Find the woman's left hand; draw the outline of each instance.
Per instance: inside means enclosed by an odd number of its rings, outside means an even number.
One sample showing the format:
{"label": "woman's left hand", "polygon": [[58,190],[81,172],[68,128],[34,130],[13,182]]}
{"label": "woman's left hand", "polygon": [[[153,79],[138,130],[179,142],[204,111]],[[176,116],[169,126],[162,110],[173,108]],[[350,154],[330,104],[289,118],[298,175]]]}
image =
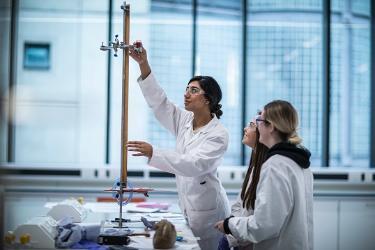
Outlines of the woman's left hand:
{"label": "woman's left hand", "polygon": [[215,228],[219,230],[220,232],[225,233],[224,228],[224,221],[222,221],[224,220],[220,221],[215,224]]}
{"label": "woman's left hand", "polygon": [[142,141],[128,141],[127,146],[127,150],[137,152],[132,154],[134,156],[146,156],[150,159],[152,157],[153,153],[153,149],[152,145],[146,142]]}

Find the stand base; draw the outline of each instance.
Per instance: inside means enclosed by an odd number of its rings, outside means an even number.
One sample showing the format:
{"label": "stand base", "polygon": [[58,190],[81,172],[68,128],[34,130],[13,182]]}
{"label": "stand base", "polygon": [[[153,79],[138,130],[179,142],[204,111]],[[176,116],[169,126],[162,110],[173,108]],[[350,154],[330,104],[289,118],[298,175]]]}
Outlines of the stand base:
{"label": "stand base", "polygon": [[[114,222],[108,222],[108,221],[104,223],[103,224],[101,228],[100,233],[97,239],[98,244],[105,245],[128,245],[130,242],[130,238],[129,236],[134,232],[131,230],[123,224],[121,228],[119,228],[119,218],[115,218]],[[121,220],[124,221],[124,219]]]}
{"label": "stand base", "polygon": [[112,235],[100,234],[97,240],[98,244],[105,245],[127,245],[131,242],[130,237],[125,234],[123,235]]}

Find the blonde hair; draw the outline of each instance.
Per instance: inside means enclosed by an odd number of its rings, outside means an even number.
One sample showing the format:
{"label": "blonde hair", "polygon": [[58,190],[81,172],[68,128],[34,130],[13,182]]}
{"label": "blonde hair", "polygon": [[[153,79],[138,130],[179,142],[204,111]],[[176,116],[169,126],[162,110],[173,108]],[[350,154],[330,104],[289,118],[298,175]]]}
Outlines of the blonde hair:
{"label": "blonde hair", "polygon": [[298,122],[298,114],[296,110],[289,102],[281,100],[276,100],[267,104],[264,108],[264,119],[273,124],[280,136],[283,141],[287,141],[293,144],[297,145],[301,143],[302,139],[298,136],[297,132]]}

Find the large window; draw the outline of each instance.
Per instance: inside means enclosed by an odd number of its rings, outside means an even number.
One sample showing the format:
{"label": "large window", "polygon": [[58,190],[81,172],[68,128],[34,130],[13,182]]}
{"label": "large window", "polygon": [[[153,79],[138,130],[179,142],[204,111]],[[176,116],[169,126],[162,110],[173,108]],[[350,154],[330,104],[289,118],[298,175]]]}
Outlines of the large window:
{"label": "large window", "polygon": [[332,21],[331,60],[331,97],[330,137],[331,141],[330,146],[330,166],[346,166],[367,167],[369,164],[370,124],[370,25],[369,0],[355,1],[339,0],[335,1],[337,8],[334,8],[331,17]]}
{"label": "large window", "polygon": [[[105,40],[107,29],[107,12],[108,4],[104,1],[87,1],[83,0],[69,1],[46,1],[41,5],[39,1],[27,0],[20,0],[17,39],[16,75],[15,90],[14,136],[14,162],[19,163],[94,163],[103,162],[105,145],[104,140],[105,124],[106,60],[101,57],[99,50],[100,41]],[[22,67],[27,55],[24,50],[28,44],[48,45],[50,67],[41,70],[34,67]],[[39,53],[34,55],[34,59],[43,55]]]}
{"label": "large window", "polygon": [[[183,97],[186,86],[192,75],[191,67],[192,63],[192,21],[191,10],[192,6],[190,1],[175,1],[172,3],[168,1],[137,1],[137,4],[131,5],[131,32],[130,40],[133,41],[141,39],[147,51],[152,70],[160,84],[165,91],[169,99],[177,105],[183,108]],[[154,147],[173,150],[175,147],[175,139],[170,132],[160,125],[147,105],[136,81],[140,74],[139,66],[130,58],[129,123],[129,139],[139,140],[143,140],[151,143]],[[121,80],[122,60],[113,59],[112,82],[113,90],[111,95],[112,99],[111,140],[111,163],[120,163],[121,101]],[[114,8],[114,32],[120,31],[122,35],[122,14],[119,8],[122,4],[122,1],[115,1]],[[133,157],[129,157],[129,168],[131,168],[136,164],[145,164],[145,158]]]}
{"label": "large window", "polygon": [[298,132],[303,139],[304,145],[312,151],[312,164],[317,167],[320,163],[321,137],[321,115],[322,106],[321,102],[322,94],[322,12],[321,1],[295,2],[270,1],[266,4],[262,1],[249,0],[248,5],[248,17],[247,30],[248,34],[247,49],[247,89],[246,98],[248,120],[268,102],[277,99],[289,100],[296,108],[299,114],[300,124]]}
{"label": "large window", "polygon": [[241,73],[242,71],[242,58],[241,49],[242,37],[241,14],[242,7],[240,1],[223,0],[219,1],[209,1],[198,1],[197,18],[197,35],[196,42],[197,46],[195,70],[195,74],[204,75],[211,75],[217,80],[221,87],[223,92],[222,107],[223,114],[221,119],[224,125],[228,129],[229,135],[229,142],[228,149],[224,159],[224,164],[229,165],[241,165],[241,156],[240,158],[242,135],[242,109],[241,111],[242,97],[241,93],[242,85]]}
{"label": "large window", "polygon": [[[266,103],[275,99],[287,99],[298,109],[300,121],[299,132],[305,145],[312,153],[312,166],[322,166],[323,132],[329,131],[329,166],[368,167],[369,161],[371,99],[370,54],[370,0],[331,0],[330,65],[329,130],[324,130],[324,75],[325,55],[323,51],[325,38],[323,0],[290,1],[268,0],[233,1],[229,0],[131,0],[130,42],[141,39],[147,50],[153,72],[170,99],[182,108],[184,90],[189,79],[196,74],[213,76],[219,83],[223,91],[223,115],[221,121],[228,130],[231,137],[223,165],[246,165],[249,160],[250,149],[242,145],[243,127]],[[47,0],[41,5],[39,0],[18,0],[14,52],[10,51],[12,1],[8,0],[0,3],[0,61],[3,66],[0,70],[0,160],[18,163],[81,165],[119,165],[120,160],[122,92],[122,50],[117,58],[99,50],[100,43],[114,40],[116,33],[122,41],[123,29],[122,0],[73,0],[67,1]],[[136,81],[139,75],[138,66],[130,58],[129,139],[144,140],[159,148],[175,149],[175,138],[158,123],[145,101]],[[129,157],[129,168],[147,162],[144,158]],[[9,102],[9,85],[14,85],[15,100]],[[17,63],[9,65],[10,56]],[[16,80],[10,84],[11,76]],[[15,111],[7,116],[8,110]]]}

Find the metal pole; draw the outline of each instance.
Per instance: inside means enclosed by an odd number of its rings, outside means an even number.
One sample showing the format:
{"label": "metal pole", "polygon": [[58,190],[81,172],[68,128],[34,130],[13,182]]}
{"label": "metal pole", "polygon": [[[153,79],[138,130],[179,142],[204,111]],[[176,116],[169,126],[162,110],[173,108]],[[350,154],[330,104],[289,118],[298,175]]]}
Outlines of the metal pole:
{"label": "metal pole", "polygon": [[5,194],[4,187],[0,185],[0,221],[0,249],[4,249],[5,248],[4,245],[5,245],[4,238],[5,237],[4,230],[5,222],[4,224],[5,210],[5,204],[4,206],[5,200]]}
{"label": "metal pole", "polygon": [[[121,167],[122,165],[121,174],[121,181],[126,187],[127,181],[127,155],[126,144],[128,140],[128,101],[129,93],[128,95],[129,89],[129,51],[126,47],[123,51],[123,61],[122,84],[122,89],[123,87],[122,96],[122,137],[121,146],[122,153],[121,151],[122,158]],[[124,2],[125,9],[124,10],[124,15],[123,38],[124,44],[129,44],[130,24],[130,4],[126,5],[125,6],[126,2]]]}
{"label": "metal pole", "polygon": [[[110,132],[111,104],[111,97],[110,99],[111,93],[111,53],[108,53],[107,70],[108,70],[107,75],[107,90],[106,121],[106,148],[105,163],[108,164],[110,163]],[[109,0],[109,9],[108,36],[108,40],[109,42],[112,38],[112,19],[113,3],[112,5],[113,0]]]}
{"label": "metal pole", "polygon": [[370,111],[371,120],[370,129],[370,168],[375,168],[375,69],[374,71],[375,65],[375,0],[371,0],[371,7],[370,12],[371,17],[370,36],[370,47],[371,45],[370,52],[370,75],[370,90],[371,88],[370,95],[371,102]]}
{"label": "metal pole", "polygon": [[[128,48],[123,48],[123,60],[122,83],[122,109],[121,144],[121,167],[120,190],[120,207],[119,224],[119,228],[123,227],[122,226],[122,217],[123,189],[127,187],[127,151],[126,144],[128,140],[128,116],[129,78],[129,52]],[[129,44],[130,24],[130,5],[124,2],[122,8],[124,12],[123,15],[123,40],[124,44]]]}
{"label": "metal pole", "polygon": [[9,72],[9,89],[8,93],[9,93],[8,117],[11,117],[8,121],[8,127],[7,150],[7,162],[15,162],[15,128],[14,124],[16,117],[16,92],[17,58],[17,45],[18,21],[19,1],[15,0],[11,2],[11,14],[10,47]]}
{"label": "metal pole", "polygon": [[324,168],[329,166],[329,160],[330,132],[329,134],[330,126],[330,53],[331,45],[330,47],[331,38],[330,40],[331,24],[331,0],[323,0],[323,45],[322,43],[323,51],[323,69],[322,71],[323,75],[322,108],[322,152],[321,150],[322,160],[321,164]]}
{"label": "metal pole", "polygon": [[[247,0],[242,0],[242,36],[243,34],[242,43],[242,122],[240,126],[239,131],[242,131],[242,126],[246,125],[247,119],[247,104],[246,106],[247,100],[246,98],[247,94],[247,90],[246,86],[247,78]],[[246,159],[245,158],[245,145],[241,143],[241,165],[246,165],[248,160]]]}
{"label": "metal pole", "polygon": [[192,23],[193,27],[192,25],[192,76],[194,76],[196,71],[196,61],[197,35],[197,0],[192,0],[192,19],[193,17]]}

